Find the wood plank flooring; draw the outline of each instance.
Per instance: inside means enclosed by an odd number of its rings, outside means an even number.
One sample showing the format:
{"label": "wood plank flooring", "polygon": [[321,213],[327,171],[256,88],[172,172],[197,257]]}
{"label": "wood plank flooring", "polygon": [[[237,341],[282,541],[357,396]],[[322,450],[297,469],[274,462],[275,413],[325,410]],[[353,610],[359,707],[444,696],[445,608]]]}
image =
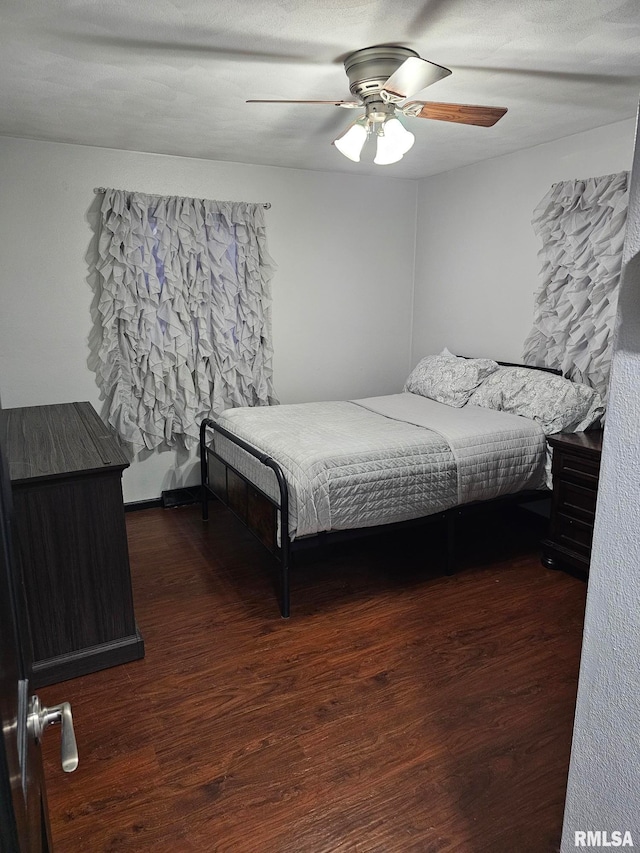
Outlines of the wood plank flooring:
{"label": "wood plank flooring", "polygon": [[272,588],[273,561],[219,504],[212,503],[209,523],[202,523],[196,507],[135,512],[127,516],[137,621],[146,641],[146,659],[40,690],[46,704],[71,700],[80,752],[80,769],[68,776],[59,768],[59,732],[51,728],[45,737],[45,759],[54,845],[57,853],[150,851],[167,853],[552,853],[559,845],[577,680],[586,586],[582,580],[543,569],[538,560],[539,518],[523,510],[484,514],[459,524],[459,570],[453,578],[443,575],[444,531],[437,526],[381,538],[371,538],[300,555],[292,577],[292,619],[281,620]]}

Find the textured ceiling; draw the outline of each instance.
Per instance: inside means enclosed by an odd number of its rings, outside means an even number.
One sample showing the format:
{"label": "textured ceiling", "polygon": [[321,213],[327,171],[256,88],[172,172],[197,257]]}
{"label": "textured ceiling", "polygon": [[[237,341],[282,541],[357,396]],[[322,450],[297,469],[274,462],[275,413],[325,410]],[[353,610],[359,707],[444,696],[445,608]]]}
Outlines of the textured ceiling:
{"label": "textured ceiling", "polygon": [[[0,134],[221,160],[299,168],[419,178],[635,116],[640,88],[640,0],[386,0],[239,0],[235,4],[201,0],[2,0],[0,11]],[[378,167],[365,155],[359,165],[344,158],[330,143],[353,118],[355,113],[330,106],[245,104],[247,98],[350,99],[342,59],[352,50],[384,43],[404,45],[454,72],[418,95],[423,100],[506,106],[509,113],[491,129],[419,119],[405,120],[416,136],[415,146],[400,163]]]}

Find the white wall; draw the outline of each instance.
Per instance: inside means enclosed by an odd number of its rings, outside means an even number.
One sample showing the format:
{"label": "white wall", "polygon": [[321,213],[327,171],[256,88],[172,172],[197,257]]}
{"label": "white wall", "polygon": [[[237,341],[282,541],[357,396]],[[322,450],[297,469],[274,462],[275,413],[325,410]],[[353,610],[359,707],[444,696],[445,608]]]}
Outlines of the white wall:
{"label": "white wall", "polygon": [[[88,366],[94,279],[89,274],[99,200],[92,188],[104,185],[153,193],[252,201],[270,201],[273,207],[266,213],[270,253],[279,265],[273,283],[274,384],[282,402],[348,398],[399,391],[410,366],[410,331],[414,257],[416,184],[412,181],[331,174],[174,157],[0,137],[0,392],[4,408],[88,399],[102,413],[95,375]],[[134,462],[124,477],[125,501],[157,497],[162,490],[194,482],[196,458],[167,452],[150,454]]]}
{"label": "white wall", "polygon": [[627,120],[420,181],[418,200],[416,270],[412,362],[447,345],[454,352],[518,361],[522,354],[523,343],[532,326],[534,293],[539,286],[540,263],[536,255],[541,246],[531,227],[532,212],[554,182],[576,178],[599,176],[630,169],[633,155],[634,120]]}
{"label": "white wall", "polygon": [[591,830],[631,832],[635,849],[640,846],[640,812],[638,801],[640,786],[640,705],[637,697],[640,680],[640,541],[638,519],[640,497],[640,145],[636,145],[613,356],[608,409],[592,551],[581,664],[562,844],[563,853],[575,850],[575,832]]}
{"label": "white wall", "polygon": [[[634,122],[626,121],[417,182],[253,166],[0,137],[0,392],[4,408],[86,399],[103,411],[90,359],[91,308],[95,283],[89,272],[100,197],[92,193],[95,186],[112,186],[149,192],[254,201],[271,201],[267,217],[270,251],[279,266],[273,284],[274,381],[281,402],[345,398],[395,392],[417,359],[446,345],[458,352],[518,360],[532,320],[534,290],[538,287],[538,243],[530,224],[533,209],[554,181],[612,173],[631,167]],[[162,490],[196,481],[195,456],[167,452],[142,455],[124,475],[126,501],[157,497]]]}

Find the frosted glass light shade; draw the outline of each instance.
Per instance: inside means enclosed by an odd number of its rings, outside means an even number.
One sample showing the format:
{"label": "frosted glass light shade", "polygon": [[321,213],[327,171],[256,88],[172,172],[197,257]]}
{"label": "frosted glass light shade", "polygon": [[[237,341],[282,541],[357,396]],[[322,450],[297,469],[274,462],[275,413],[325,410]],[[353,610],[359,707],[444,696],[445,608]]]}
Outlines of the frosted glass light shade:
{"label": "frosted glass light shade", "polygon": [[403,156],[413,145],[415,141],[415,136],[405,128],[397,118],[391,118],[384,123],[383,130],[383,134],[378,135],[376,155],[374,163],[378,165],[386,165],[399,161]]}
{"label": "frosted glass light shade", "polygon": [[355,162],[359,162],[361,152],[367,137],[367,131],[365,126],[359,123],[355,123],[341,136],[336,139],[333,144],[343,155]]}

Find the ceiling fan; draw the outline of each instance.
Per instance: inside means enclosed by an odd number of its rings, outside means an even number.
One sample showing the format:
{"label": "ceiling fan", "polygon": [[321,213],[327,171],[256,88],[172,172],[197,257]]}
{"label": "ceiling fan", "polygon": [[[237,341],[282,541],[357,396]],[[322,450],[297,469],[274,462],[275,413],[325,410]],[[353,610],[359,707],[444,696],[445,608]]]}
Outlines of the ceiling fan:
{"label": "ceiling fan", "polygon": [[351,93],[360,100],[275,100],[251,99],[246,103],[280,103],[323,104],[365,111],[332,143],[349,159],[359,163],[362,150],[368,138],[376,137],[377,146],[374,164],[383,165],[397,162],[412,146],[416,138],[404,126],[397,117],[398,112],[404,116],[432,119],[486,127],[492,126],[508,111],[504,108],[407,100],[423,89],[450,75],[450,70],[420,57],[414,50],[405,47],[381,45],[360,49],[348,55],[344,61]]}

